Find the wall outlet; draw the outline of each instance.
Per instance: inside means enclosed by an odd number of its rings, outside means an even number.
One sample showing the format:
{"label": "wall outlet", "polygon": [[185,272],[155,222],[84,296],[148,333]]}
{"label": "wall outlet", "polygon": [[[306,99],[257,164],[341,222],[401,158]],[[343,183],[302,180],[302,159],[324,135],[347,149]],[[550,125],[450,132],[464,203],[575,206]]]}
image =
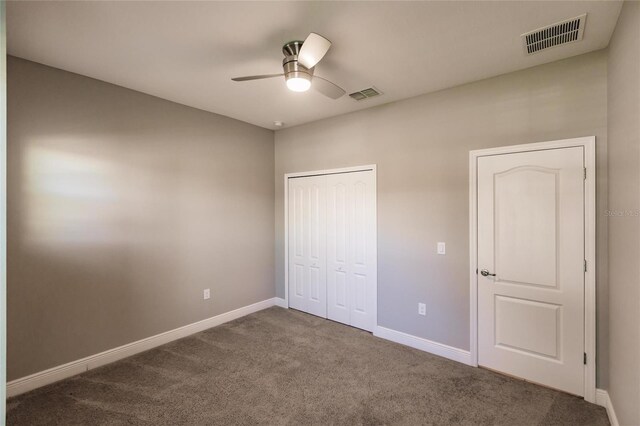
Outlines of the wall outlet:
{"label": "wall outlet", "polygon": [[426,304],[422,303],[419,303],[418,306],[418,311],[419,315],[426,316]]}
{"label": "wall outlet", "polygon": [[437,254],[442,255],[444,255],[446,252],[446,246],[445,242],[438,242],[437,245]]}
{"label": "wall outlet", "polygon": [[203,295],[203,299],[205,300],[210,299],[210,289],[204,289]]}

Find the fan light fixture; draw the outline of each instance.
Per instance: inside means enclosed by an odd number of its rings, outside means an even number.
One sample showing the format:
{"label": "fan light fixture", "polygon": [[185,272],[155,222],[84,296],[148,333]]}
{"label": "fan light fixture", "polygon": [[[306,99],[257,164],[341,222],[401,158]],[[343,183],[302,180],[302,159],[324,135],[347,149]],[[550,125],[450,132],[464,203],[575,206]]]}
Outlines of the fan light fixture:
{"label": "fan light fixture", "polygon": [[310,79],[304,77],[304,74],[301,73],[301,75],[296,77],[287,78],[286,82],[288,89],[295,92],[303,92],[307,91],[310,87],[311,83]]}
{"label": "fan light fixture", "polygon": [[323,58],[331,46],[331,42],[325,38],[315,33],[311,33],[304,41],[291,41],[287,43],[282,47],[282,51],[285,57],[282,62],[283,66],[283,73],[277,74],[266,74],[232,78],[233,81],[246,81],[276,78],[284,76],[288,90],[298,92],[305,92],[313,85],[314,89],[326,96],[333,99],[338,99],[346,93],[345,90],[330,81],[318,76],[314,76],[314,70],[319,61]]}

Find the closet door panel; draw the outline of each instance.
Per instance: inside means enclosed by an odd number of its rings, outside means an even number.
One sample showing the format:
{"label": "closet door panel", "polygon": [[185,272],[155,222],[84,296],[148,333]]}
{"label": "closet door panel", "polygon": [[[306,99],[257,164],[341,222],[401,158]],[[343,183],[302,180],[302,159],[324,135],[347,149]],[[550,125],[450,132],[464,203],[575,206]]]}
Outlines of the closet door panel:
{"label": "closet door panel", "polygon": [[289,303],[290,307],[319,316],[327,318],[326,261],[326,176],[321,176],[289,179]]}
{"label": "closet door panel", "polygon": [[373,330],[375,319],[374,311],[376,300],[375,287],[376,283],[375,252],[375,183],[373,171],[327,175],[327,260],[328,318],[340,322],[371,331]]}
{"label": "closet door panel", "polygon": [[307,309],[305,285],[306,265],[305,237],[304,234],[304,205],[306,188],[303,181],[296,179],[290,179],[288,183],[289,186],[288,191],[289,196],[288,205],[288,243],[289,261],[288,265],[289,293],[289,306],[295,309],[306,311]]}
{"label": "closet door panel", "polygon": [[327,318],[327,307],[326,302],[327,298],[326,277],[326,176],[316,176],[302,179],[308,180],[308,207],[307,238],[309,250],[309,255],[307,260],[308,274],[308,285],[307,312],[319,316]]}
{"label": "closet door panel", "polygon": [[349,214],[348,209],[348,182],[343,174],[327,175],[327,264],[328,318],[346,324],[350,324],[350,299],[351,293],[349,288],[348,263]]}
{"label": "closet door panel", "polygon": [[349,281],[351,293],[350,322],[352,326],[372,331],[375,325],[376,280],[375,210],[375,177],[373,172],[360,172],[348,174],[350,182],[348,194],[349,202],[350,243],[348,256],[351,260],[349,267]]}

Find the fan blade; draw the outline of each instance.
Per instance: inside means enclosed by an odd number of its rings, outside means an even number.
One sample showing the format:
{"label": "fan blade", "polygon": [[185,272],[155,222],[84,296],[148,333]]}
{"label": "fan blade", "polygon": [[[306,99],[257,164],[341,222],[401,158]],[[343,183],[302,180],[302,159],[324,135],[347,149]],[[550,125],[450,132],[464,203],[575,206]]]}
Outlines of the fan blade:
{"label": "fan blade", "polygon": [[285,75],[281,73],[279,74],[258,75],[253,76],[249,76],[232,78],[233,81],[246,81],[262,79],[272,78],[284,76]]}
{"label": "fan blade", "polygon": [[312,82],[312,87],[319,92],[328,97],[333,99],[337,99],[344,95],[346,91],[330,81],[318,76],[314,76]]}
{"label": "fan blade", "polygon": [[298,56],[298,62],[305,67],[309,69],[313,68],[325,55],[331,46],[331,42],[327,39],[315,33],[310,33],[303,43]]}

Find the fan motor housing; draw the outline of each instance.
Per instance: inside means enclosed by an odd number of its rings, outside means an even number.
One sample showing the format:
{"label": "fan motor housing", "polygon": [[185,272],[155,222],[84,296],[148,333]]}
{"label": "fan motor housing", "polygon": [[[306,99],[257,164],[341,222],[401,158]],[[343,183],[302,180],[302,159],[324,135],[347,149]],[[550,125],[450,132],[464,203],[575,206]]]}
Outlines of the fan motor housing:
{"label": "fan motor housing", "polygon": [[[286,78],[292,78],[301,77],[309,79],[313,76],[313,68],[309,69],[298,63],[298,55],[289,55],[284,58],[283,63],[283,67],[284,73]],[[305,74],[302,77],[301,74]]]}
{"label": "fan motor housing", "polygon": [[286,79],[302,77],[310,80],[313,75],[313,69],[309,69],[298,63],[298,55],[303,44],[303,41],[296,40],[287,43],[283,46],[282,51],[285,56],[283,60],[283,68]]}

